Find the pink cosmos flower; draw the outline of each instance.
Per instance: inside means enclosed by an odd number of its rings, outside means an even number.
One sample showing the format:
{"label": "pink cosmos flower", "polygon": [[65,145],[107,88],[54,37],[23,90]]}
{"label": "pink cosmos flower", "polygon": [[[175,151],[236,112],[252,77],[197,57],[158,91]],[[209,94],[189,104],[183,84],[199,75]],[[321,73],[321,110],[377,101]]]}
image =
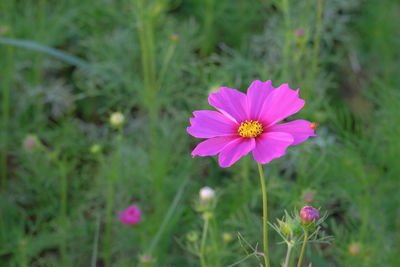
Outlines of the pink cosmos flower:
{"label": "pink cosmos flower", "polygon": [[119,216],[122,223],[129,225],[135,225],[139,223],[141,219],[141,213],[138,207],[134,205],[129,207],[123,212],[120,212]]}
{"label": "pink cosmos flower", "polygon": [[208,138],[193,149],[192,156],[210,156],[219,154],[219,163],[221,167],[229,167],[242,157],[252,151],[253,157],[258,163],[265,164],[276,158],[283,156],[288,146],[302,143],[310,136],[317,136],[314,132],[317,124],[304,120],[297,120],[280,124],[276,124],[297,112],[304,106],[305,101],[299,98],[298,92],[289,88],[288,84],[283,84],[277,88],[273,87],[270,80],[265,82],[255,80],[248,89],[247,95],[237,90],[225,87],[221,87],[217,93],[211,93],[208,100],[211,105],[219,111],[202,110],[193,112],[194,118],[190,119],[191,126],[187,128],[187,132],[197,138]]}

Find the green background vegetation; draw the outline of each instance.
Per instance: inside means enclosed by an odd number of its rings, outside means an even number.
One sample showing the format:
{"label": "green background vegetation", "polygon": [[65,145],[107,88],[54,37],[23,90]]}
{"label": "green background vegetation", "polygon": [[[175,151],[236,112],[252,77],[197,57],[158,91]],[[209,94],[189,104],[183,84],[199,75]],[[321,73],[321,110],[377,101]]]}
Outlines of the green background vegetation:
{"label": "green background vegetation", "polygon": [[[154,258],[153,266],[199,266],[199,258],[188,252],[187,233],[194,231],[201,235],[202,217],[195,209],[199,189],[207,185],[219,191],[206,258],[209,266],[226,266],[242,260],[248,253],[236,238],[238,232],[253,246],[262,242],[262,202],[256,165],[251,156],[244,157],[230,169],[219,168],[215,157],[191,158],[190,152],[199,141],[185,133],[192,110],[209,108],[207,98],[210,91],[222,86],[246,90],[253,80],[271,80],[275,87],[287,81],[291,88],[301,88],[300,96],[306,99],[306,105],[296,117],[318,122],[317,137],[295,147],[290,147],[286,156],[264,166],[269,197],[269,220],[273,222],[284,215],[284,210],[300,209],[304,205],[302,196],[305,191],[313,191],[316,197],[313,205],[329,215],[322,230],[335,238],[331,244],[312,244],[307,248],[304,264],[312,262],[314,266],[400,266],[398,254],[400,241],[400,160],[400,72],[400,5],[398,1],[358,0],[312,1],[182,0],[1,0],[0,5],[0,120],[0,169],[1,183],[0,206],[0,266],[103,266],[111,262],[114,266],[139,266],[139,256],[146,252]],[[135,203],[141,208],[143,219],[139,226],[132,228],[118,222],[118,212]],[[270,230],[270,246],[273,266],[278,266],[285,256],[285,245],[279,245],[278,235]],[[126,122],[120,131],[111,127],[107,119],[115,110],[125,114]],[[29,133],[38,137],[36,148],[28,152],[22,144]],[[224,244],[220,236],[225,231],[235,236],[232,242]],[[257,257],[250,257],[238,266],[257,266]],[[359,244],[360,254],[353,256],[347,251],[353,243]],[[93,144],[101,145],[101,153],[91,153]],[[304,29],[304,36],[296,37],[295,29]],[[298,255],[298,246],[292,257],[293,263]],[[318,12],[322,3],[322,17]]]}

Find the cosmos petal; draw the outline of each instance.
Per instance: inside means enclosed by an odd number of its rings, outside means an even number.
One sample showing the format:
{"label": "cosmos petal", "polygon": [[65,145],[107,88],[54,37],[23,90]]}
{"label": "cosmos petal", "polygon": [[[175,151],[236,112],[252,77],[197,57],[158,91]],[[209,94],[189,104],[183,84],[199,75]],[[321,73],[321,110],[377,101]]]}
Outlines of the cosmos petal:
{"label": "cosmos petal", "polygon": [[221,167],[229,167],[233,164],[243,156],[248,154],[255,146],[255,139],[253,138],[241,138],[241,137],[234,140],[227,145],[223,148],[219,155],[219,163]]}
{"label": "cosmos petal", "polygon": [[262,108],[267,97],[274,89],[272,85],[270,80],[264,82],[257,80],[252,83],[248,89],[247,94],[247,102],[248,100],[250,118],[253,120],[259,120],[261,114]]}
{"label": "cosmos petal", "polygon": [[211,156],[215,155],[221,151],[224,147],[237,138],[236,136],[225,136],[221,137],[216,137],[208,139],[204,141],[197,145],[195,149],[191,152],[193,157],[197,155],[200,156]]}
{"label": "cosmos petal", "polygon": [[292,144],[294,139],[290,134],[282,132],[268,132],[263,134],[262,134],[256,138],[256,145],[253,151],[253,157],[258,163],[265,164],[276,158],[283,156],[287,147]]}
{"label": "cosmos petal", "polygon": [[190,119],[191,126],[187,128],[187,132],[193,136],[197,138],[211,138],[217,136],[221,136],[236,135],[238,126],[237,124],[222,114],[216,111],[200,110],[202,111],[197,111],[193,112],[195,117]]}
{"label": "cosmos petal", "polygon": [[294,140],[292,144],[290,145],[296,145],[301,143],[308,139],[308,137],[313,136],[318,136],[314,133],[314,129],[311,128],[311,122],[304,120],[296,120],[291,122],[270,126],[272,127],[268,128],[268,132],[283,132],[288,133],[292,136]]}
{"label": "cosmos petal", "polygon": [[299,90],[295,91],[289,88],[288,84],[283,84],[277,88],[270,93],[264,103],[261,113],[260,120],[267,126],[271,126],[280,121],[297,112],[304,106],[305,102],[303,99],[299,98],[298,91]]}
{"label": "cosmos petal", "polygon": [[235,122],[239,124],[244,121],[249,119],[248,111],[247,96],[243,93],[235,89],[231,89],[226,87],[221,87],[217,93],[211,93],[208,100],[209,100],[210,105],[217,109],[223,114],[228,117]]}

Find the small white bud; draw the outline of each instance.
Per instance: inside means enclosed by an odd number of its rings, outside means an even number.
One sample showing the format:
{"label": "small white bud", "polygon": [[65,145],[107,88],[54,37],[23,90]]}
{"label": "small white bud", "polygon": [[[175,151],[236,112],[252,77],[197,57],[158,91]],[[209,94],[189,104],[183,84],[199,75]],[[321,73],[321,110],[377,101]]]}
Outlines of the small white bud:
{"label": "small white bud", "polygon": [[114,112],[116,113],[112,113],[110,117],[110,122],[112,126],[116,127],[120,127],[124,122],[124,116],[123,114],[119,112]]}
{"label": "small white bud", "polygon": [[203,201],[208,201],[214,197],[215,193],[215,191],[209,187],[207,186],[202,188],[201,189],[199,193],[200,197],[200,199]]}

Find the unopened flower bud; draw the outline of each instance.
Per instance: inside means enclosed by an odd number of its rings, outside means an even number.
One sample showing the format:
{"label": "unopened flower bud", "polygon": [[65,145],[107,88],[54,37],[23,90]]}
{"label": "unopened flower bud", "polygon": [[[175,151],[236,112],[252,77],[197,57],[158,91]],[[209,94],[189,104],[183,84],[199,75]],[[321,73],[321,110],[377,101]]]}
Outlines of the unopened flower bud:
{"label": "unopened flower bud", "polygon": [[302,208],[300,212],[300,216],[304,222],[311,222],[315,221],[319,219],[319,214],[318,210],[310,206],[306,206]]}
{"label": "unopened flower bud", "polygon": [[196,242],[198,240],[199,236],[197,232],[195,231],[191,231],[187,233],[186,236],[187,240],[192,243]]}
{"label": "unopened flower bud", "polygon": [[355,243],[354,243],[350,245],[348,250],[350,255],[355,256],[359,255],[360,251],[360,247],[359,244]]}
{"label": "unopened flower bud", "polygon": [[120,221],[124,224],[134,226],[132,225],[137,225],[141,220],[141,213],[138,207],[134,205],[133,205],[129,207],[124,211],[119,213]]}
{"label": "unopened flower bud", "polygon": [[119,112],[114,112],[116,113],[112,113],[110,117],[110,122],[112,126],[116,127],[120,127],[124,122],[124,116],[123,114]]}
{"label": "unopened flower bud", "polygon": [[153,258],[149,255],[142,255],[140,258],[140,262],[144,264],[147,263],[151,263],[153,260]]}
{"label": "unopened flower bud", "polygon": [[233,238],[232,234],[228,232],[224,232],[222,235],[222,238],[225,243],[230,243],[233,239]]}
{"label": "unopened flower bud", "polygon": [[99,144],[95,144],[91,146],[90,151],[92,154],[96,154],[100,152],[101,150],[101,146]]}
{"label": "unopened flower bud", "polygon": [[303,37],[305,34],[305,30],[300,28],[298,29],[296,29],[295,32],[296,37]]}
{"label": "unopened flower bud", "polygon": [[209,90],[210,95],[212,93],[217,93],[219,91],[220,87],[220,85],[215,85],[211,86],[211,88]]}
{"label": "unopened flower bud", "polygon": [[36,137],[32,135],[28,135],[24,140],[24,146],[26,150],[31,151],[34,149],[37,144],[37,140],[38,141]]}
{"label": "unopened flower bud", "polygon": [[201,187],[199,194],[200,198],[202,201],[207,202],[212,199],[215,195],[215,191],[209,187],[207,186],[202,188]]}
{"label": "unopened flower bud", "polygon": [[170,38],[173,43],[175,43],[179,42],[180,37],[179,36],[178,34],[174,33],[172,34],[171,34]]}
{"label": "unopened flower bud", "polygon": [[9,28],[7,25],[3,25],[1,26],[0,27],[0,35],[4,35],[8,32]]}
{"label": "unopened flower bud", "polygon": [[27,245],[27,241],[25,239],[21,239],[19,242],[19,246],[21,247],[25,247]]}
{"label": "unopened flower bud", "polygon": [[304,191],[303,197],[302,195],[303,201],[307,204],[312,204],[315,200],[315,196],[314,192],[310,191],[306,191],[305,193]]}

